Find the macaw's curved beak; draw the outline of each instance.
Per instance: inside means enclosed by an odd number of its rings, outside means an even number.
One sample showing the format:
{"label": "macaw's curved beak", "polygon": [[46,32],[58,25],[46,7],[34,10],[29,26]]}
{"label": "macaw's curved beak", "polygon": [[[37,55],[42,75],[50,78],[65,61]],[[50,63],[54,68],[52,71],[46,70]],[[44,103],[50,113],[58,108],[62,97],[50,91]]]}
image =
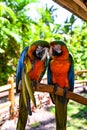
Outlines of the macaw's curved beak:
{"label": "macaw's curved beak", "polygon": [[49,55],[49,57],[52,57],[52,46],[50,46]]}
{"label": "macaw's curved beak", "polygon": [[47,58],[48,52],[48,48],[46,46],[44,49],[43,47],[41,54],[42,52],[42,56],[41,60],[45,60],[46,56]]}

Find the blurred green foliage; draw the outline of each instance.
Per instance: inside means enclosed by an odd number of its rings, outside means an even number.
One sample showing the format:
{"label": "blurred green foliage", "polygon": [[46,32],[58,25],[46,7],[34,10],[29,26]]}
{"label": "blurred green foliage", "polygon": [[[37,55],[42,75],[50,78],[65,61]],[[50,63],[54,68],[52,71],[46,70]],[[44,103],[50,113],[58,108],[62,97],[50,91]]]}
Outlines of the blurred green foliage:
{"label": "blurred green foliage", "polygon": [[[57,9],[53,6],[52,5],[49,9],[46,4],[44,8],[40,7],[36,7],[36,11],[38,12],[38,19],[35,20],[31,18],[31,17],[27,15],[27,12],[28,10],[29,12],[32,1],[34,3],[37,1],[35,0],[3,0],[3,2],[0,2],[0,31],[1,29],[0,38],[0,86],[6,83],[7,83],[8,76],[12,74],[16,75],[16,70],[18,59],[20,55],[21,52],[25,46],[28,46],[33,42],[39,39],[47,40],[49,42],[52,40],[56,40],[61,39],[65,41],[68,47],[74,58],[75,71],[76,70],[78,70],[87,69],[87,62],[86,58],[87,52],[87,25],[85,22],[80,26],[73,27],[76,17],[72,14],[70,18],[65,20],[64,24],[63,25],[55,23],[53,12],[55,12]],[[29,7],[27,6],[30,5]]]}

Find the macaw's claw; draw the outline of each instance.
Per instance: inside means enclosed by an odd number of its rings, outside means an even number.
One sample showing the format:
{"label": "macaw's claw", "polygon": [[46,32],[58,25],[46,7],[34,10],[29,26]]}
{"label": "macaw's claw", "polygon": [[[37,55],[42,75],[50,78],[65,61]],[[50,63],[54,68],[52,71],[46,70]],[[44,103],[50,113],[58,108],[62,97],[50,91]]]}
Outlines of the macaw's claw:
{"label": "macaw's claw", "polygon": [[28,113],[31,117],[32,113],[31,108],[31,103],[30,106],[28,108]]}
{"label": "macaw's claw", "polygon": [[35,87],[35,91],[37,87],[37,83],[36,80],[33,80],[33,86]]}
{"label": "macaw's claw", "polygon": [[53,92],[54,94],[57,90],[58,86],[57,84],[54,84]]}
{"label": "macaw's claw", "polygon": [[68,88],[64,88],[64,94],[62,98],[62,102],[65,106],[66,101],[66,97],[68,90]]}

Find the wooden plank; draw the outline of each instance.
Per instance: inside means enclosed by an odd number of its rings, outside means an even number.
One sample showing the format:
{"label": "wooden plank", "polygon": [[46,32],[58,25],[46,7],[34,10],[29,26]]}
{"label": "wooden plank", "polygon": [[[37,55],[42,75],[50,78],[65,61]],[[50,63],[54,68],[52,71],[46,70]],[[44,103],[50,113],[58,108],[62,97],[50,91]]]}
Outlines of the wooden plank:
{"label": "wooden plank", "polygon": [[79,7],[80,5],[83,10],[87,11],[87,9],[83,2],[80,0],[72,0],[79,5]]}
{"label": "wooden plank", "polygon": [[82,83],[87,83],[87,80],[75,80],[75,84]]}
{"label": "wooden plank", "polygon": [[10,118],[10,111],[9,110],[11,105],[11,101],[10,103],[9,101],[5,103],[1,103],[0,106],[0,125],[2,125],[3,124],[5,120]]}
{"label": "wooden plank", "polygon": [[[6,91],[8,90],[11,89],[11,84],[7,84],[7,85],[0,86],[0,94],[1,94],[1,92]],[[13,83],[15,89],[16,88],[16,83]],[[0,96],[1,96],[1,95]]]}
{"label": "wooden plank", "polygon": [[76,76],[78,74],[80,74],[87,73],[87,70],[79,70],[75,71]]}
{"label": "wooden plank", "polygon": [[[0,92],[0,98],[3,98],[9,95],[9,91],[2,91],[4,92]],[[14,88],[14,94],[16,94],[16,90]]]}
{"label": "wooden plank", "polygon": [[9,95],[9,92],[7,91],[3,92],[0,92],[0,98],[3,98]]}
{"label": "wooden plank", "polygon": [[8,102],[2,103],[0,105],[0,110],[6,107],[10,107],[11,106],[11,102],[10,101],[6,101]]}
{"label": "wooden plank", "polygon": [[[84,105],[87,105],[87,98],[84,97],[70,91],[68,91],[66,95],[66,98],[73,100]],[[54,86],[52,85],[42,84],[38,83],[36,88],[34,89],[35,91],[44,92],[53,93],[53,90]],[[58,95],[63,96],[64,94],[64,89],[63,89],[59,87],[58,88],[55,94]]]}
{"label": "wooden plank", "polygon": [[9,84],[5,85],[0,87],[0,92],[6,91],[10,89],[11,87],[11,85]]}
{"label": "wooden plank", "polygon": [[[65,8],[76,15],[80,18],[86,21],[87,21],[87,10],[83,2],[79,0],[78,1],[76,0],[52,0],[57,3],[61,6]],[[76,1],[77,1],[77,2],[76,3]]]}

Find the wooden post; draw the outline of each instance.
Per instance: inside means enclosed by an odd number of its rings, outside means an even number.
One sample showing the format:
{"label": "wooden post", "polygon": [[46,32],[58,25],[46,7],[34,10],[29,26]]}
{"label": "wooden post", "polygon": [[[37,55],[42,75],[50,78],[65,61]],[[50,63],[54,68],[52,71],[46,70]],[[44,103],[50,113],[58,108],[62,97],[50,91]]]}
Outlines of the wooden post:
{"label": "wooden post", "polygon": [[8,78],[8,84],[11,84],[11,88],[9,89],[9,93],[8,98],[11,103],[10,110],[10,118],[13,118],[14,116],[14,80],[12,76]]}

